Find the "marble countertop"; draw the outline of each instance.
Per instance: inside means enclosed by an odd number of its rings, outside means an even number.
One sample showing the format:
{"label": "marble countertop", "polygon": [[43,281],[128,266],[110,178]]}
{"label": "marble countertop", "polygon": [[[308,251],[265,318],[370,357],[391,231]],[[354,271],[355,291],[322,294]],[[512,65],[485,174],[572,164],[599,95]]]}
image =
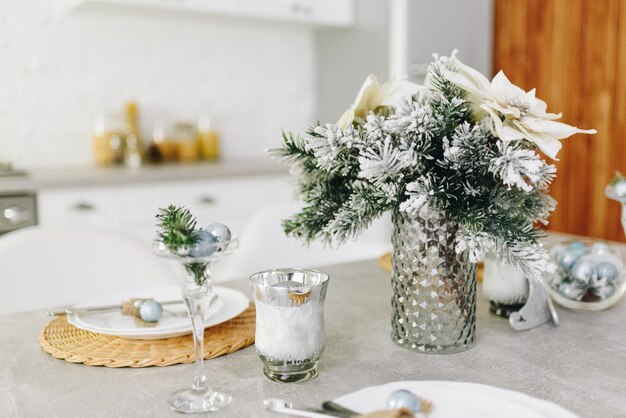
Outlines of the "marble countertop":
{"label": "marble countertop", "polygon": [[38,169],[27,171],[27,175],[0,177],[0,193],[35,191],[42,189],[77,186],[112,185],[123,184],[198,179],[283,174],[288,173],[288,168],[269,158],[259,158],[257,159],[228,159],[217,162],[203,162],[187,164],[176,164],[148,165],[133,169],[119,166],[103,167],[82,167],[72,168]]}
{"label": "marble countertop", "polygon": [[[207,361],[207,374],[213,385],[231,391],[235,401],[225,410],[213,416],[224,417],[278,417],[261,410],[262,399],[279,396],[302,406],[317,406],[322,402],[367,386],[402,380],[435,380],[474,382],[522,392],[557,403],[584,417],[624,417],[626,409],[626,299],[607,311],[598,312],[573,311],[559,308],[561,323],[558,327],[547,325],[524,332],[512,331],[507,321],[489,314],[487,303],[479,292],[477,316],[477,341],[475,347],[463,353],[437,356],[413,353],[397,346],[390,339],[390,295],[389,276],[373,260],[322,268],[331,275],[326,304],[327,348],[321,360],[319,377],[307,383],[283,384],[271,382],[263,376],[261,363],[252,346],[229,355]],[[38,333],[48,320],[42,311],[0,316],[0,417],[155,417],[180,416],[168,410],[165,401],[171,391],[190,385],[193,365],[134,369],[113,369],[72,364],[54,358],[42,351],[38,344]],[[241,280],[228,284],[249,294],[247,281]]]}

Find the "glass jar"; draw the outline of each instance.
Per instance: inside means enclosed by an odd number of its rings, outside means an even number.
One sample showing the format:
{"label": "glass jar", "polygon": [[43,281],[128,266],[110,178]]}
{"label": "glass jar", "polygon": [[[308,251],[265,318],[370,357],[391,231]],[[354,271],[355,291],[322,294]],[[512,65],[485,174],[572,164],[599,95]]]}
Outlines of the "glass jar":
{"label": "glass jar", "polygon": [[173,128],[173,139],[177,144],[179,161],[184,162],[190,162],[197,161],[199,157],[199,152],[195,128],[193,124],[188,122],[177,122]]}

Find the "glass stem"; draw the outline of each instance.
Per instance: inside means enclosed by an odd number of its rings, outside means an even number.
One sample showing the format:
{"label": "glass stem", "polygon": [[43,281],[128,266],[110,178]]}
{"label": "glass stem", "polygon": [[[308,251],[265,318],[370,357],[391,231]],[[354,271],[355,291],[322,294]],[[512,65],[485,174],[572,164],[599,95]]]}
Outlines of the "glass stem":
{"label": "glass stem", "polygon": [[184,299],[188,308],[189,315],[192,323],[194,343],[195,365],[195,374],[192,386],[193,391],[205,392],[208,387],[208,382],[204,368],[204,325],[207,317],[210,300],[213,293],[208,268],[204,276],[204,282],[200,285],[197,284],[195,277],[188,277],[183,285],[183,291]]}

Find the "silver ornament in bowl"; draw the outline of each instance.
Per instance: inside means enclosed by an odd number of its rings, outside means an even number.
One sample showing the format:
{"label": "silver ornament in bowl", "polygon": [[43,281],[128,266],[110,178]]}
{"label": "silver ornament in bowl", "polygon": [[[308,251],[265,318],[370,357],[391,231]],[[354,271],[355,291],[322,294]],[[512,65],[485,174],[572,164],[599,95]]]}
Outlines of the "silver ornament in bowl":
{"label": "silver ornament in bowl", "polygon": [[552,259],[558,266],[557,270],[546,277],[546,281],[552,298],[561,305],[572,309],[599,310],[607,308],[617,302],[626,291],[626,281],[624,275],[624,265],[620,253],[609,244],[605,242],[584,241],[574,241],[555,246],[550,252]]}
{"label": "silver ornament in bowl", "polygon": [[231,232],[229,228],[225,225],[221,223],[212,223],[204,229],[216,238],[217,242],[228,242],[231,238]]}
{"label": "silver ornament in bowl", "polygon": [[575,280],[584,283],[589,283],[595,274],[595,271],[593,263],[586,259],[579,259],[573,266],[571,270],[571,277]]}

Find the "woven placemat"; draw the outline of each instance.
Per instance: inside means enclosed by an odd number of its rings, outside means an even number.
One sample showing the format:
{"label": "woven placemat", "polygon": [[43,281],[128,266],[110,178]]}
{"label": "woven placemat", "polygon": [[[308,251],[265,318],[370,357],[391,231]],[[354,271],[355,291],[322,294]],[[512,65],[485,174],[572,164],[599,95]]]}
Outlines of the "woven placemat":
{"label": "woven placemat", "polygon": [[[153,366],[167,366],[177,364],[194,362],[193,337],[189,335],[159,340],[143,340],[129,339],[100,334],[79,329],[68,323],[66,316],[62,315],[52,320],[40,333],[39,342],[44,351],[57,358],[74,363],[81,363],[92,366],[119,367],[130,367],[137,368]],[[237,351],[254,343],[255,331],[255,312],[254,305],[250,305],[242,314],[222,324],[206,329],[204,339],[204,358],[209,359]]]}

